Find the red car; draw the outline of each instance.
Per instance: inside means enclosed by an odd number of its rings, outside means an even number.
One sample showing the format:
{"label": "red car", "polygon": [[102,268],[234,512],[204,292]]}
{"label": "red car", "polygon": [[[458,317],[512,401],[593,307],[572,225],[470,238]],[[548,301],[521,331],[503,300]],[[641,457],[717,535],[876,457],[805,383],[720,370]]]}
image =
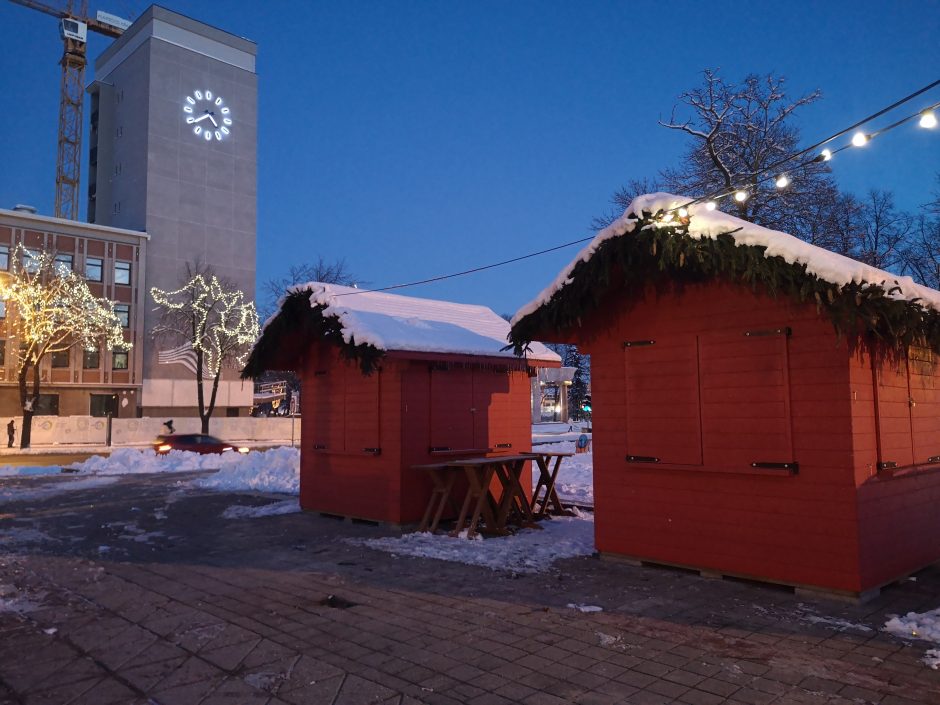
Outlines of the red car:
{"label": "red car", "polygon": [[231,451],[236,451],[242,453],[249,453],[249,447],[236,447],[208,434],[171,434],[171,435],[159,435],[152,445],[157,454],[165,454],[172,450],[178,450],[206,454],[221,453]]}

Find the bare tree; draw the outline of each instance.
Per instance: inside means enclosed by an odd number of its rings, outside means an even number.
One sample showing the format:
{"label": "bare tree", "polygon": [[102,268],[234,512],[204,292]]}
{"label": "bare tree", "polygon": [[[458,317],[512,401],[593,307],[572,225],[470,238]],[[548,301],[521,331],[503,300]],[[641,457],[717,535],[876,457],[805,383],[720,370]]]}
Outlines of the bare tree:
{"label": "bare tree", "polygon": [[[132,345],[125,341],[121,321],[114,311],[114,302],[93,295],[84,279],[69,268],[55,261],[54,253],[28,250],[19,244],[12,254],[12,267],[9,275],[0,280],[0,297],[7,308],[9,338],[20,341],[17,375],[23,416],[20,447],[28,448],[31,441],[31,423],[40,397],[41,365],[44,357],[57,353],[70,353],[74,349],[100,350],[102,344],[108,349],[128,350]],[[31,390],[28,382],[31,373],[32,377]]]}
{"label": "bare tree", "polygon": [[319,256],[315,262],[296,264],[289,267],[286,275],[279,278],[273,278],[266,281],[262,286],[265,297],[262,312],[265,318],[276,312],[278,302],[289,288],[309,282],[331,283],[350,286],[366,283],[358,280],[343,258],[330,262]]}
{"label": "bare tree", "polygon": [[896,210],[893,194],[891,192],[871,190],[858,215],[858,234],[857,247],[852,254],[858,260],[882,269],[892,269],[903,265],[903,253],[907,244],[907,240],[913,229],[913,220],[910,214]]}
{"label": "bare tree", "polygon": [[[161,312],[161,319],[152,332],[155,338],[169,339],[176,344],[189,344],[193,353],[198,409],[203,433],[209,433],[209,422],[214,410],[223,366],[242,367],[260,332],[257,313],[253,302],[244,302],[244,293],[229,283],[221,280],[205,268],[196,265],[187,267],[188,280],[179,290],[164,291],[155,287],[150,290],[151,295]],[[205,381],[212,382],[208,402],[205,397]]]}
{"label": "bare tree", "polygon": [[926,285],[936,289],[940,289],[940,218],[929,218],[923,214],[915,219],[912,233],[908,244],[903,253],[905,269],[914,279]]}

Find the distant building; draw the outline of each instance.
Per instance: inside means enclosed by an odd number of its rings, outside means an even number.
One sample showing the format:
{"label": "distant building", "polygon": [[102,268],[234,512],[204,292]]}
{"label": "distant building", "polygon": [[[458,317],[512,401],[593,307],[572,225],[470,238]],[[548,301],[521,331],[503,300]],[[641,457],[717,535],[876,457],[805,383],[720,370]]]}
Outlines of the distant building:
{"label": "distant building", "polygon": [[[253,299],[255,292],[257,172],[257,103],[256,46],[253,42],[157,6],[151,6],[95,60],[95,79],[90,86],[90,124],[87,215],[90,224],[0,210],[0,244],[11,248],[17,241],[71,255],[74,268],[88,276],[93,289],[129,307],[128,333],[134,345],[123,370],[124,358],[103,352],[97,366],[87,367],[75,352],[70,360],[46,361],[43,371],[50,384],[40,412],[64,415],[98,413],[102,407],[101,395],[115,395],[119,414],[170,417],[196,415],[195,354],[184,346],[153,341],[151,333],[160,316],[148,294],[152,286],[174,291],[185,283],[188,265],[207,266]],[[215,407],[220,415],[248,415],[252,404],[252,384],[240,381],[237,370],[224,370]],[[0,363],[0,388],[7,387],[15,364],[8,339]],[[19,414],[19,398],[11,392],[0,394],[0,412]],[[115,266],[131,263],[130,285],[115,282]]]}
{"label": "distant building", "polygon": [[[143,379],[141,353],[145,349],[143,305],[146,292],[143,275],[146,265],[146,251],[149,238],[146,233],[36,215],[30,210],[0,210],[0,274],[10,270],[14,248],[20,243],[27,248],[54,252],[60,263],[85,276],[93,293],[116,301],[115,309],[124,324],[126,340],[134,346],[127,352],[89,352],[76,348],[67,353],[47,355],[40,368],[42,394],[39,405],[38,415],[81,415],[104,416],[109,412],[116,416],[135,416],[139,405]],[[12,336],[5,306],[0,311],[0,416],[17,416],[21,414],[20,401],[16,378],[19,346]]]}

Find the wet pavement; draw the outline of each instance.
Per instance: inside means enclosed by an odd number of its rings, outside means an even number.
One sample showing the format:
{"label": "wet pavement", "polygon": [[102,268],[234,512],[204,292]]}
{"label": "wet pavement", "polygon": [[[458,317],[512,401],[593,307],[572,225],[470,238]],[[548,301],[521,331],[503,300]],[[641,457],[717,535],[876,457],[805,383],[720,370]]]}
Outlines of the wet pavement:
{"label": "wet pavement", "polygon": [[[940,704],[940,674],[922,663],[926,642],[900,640],[882,631],[887,615],[940,608],[940,569],[936,566],[885,590],[878,599],[862,606],[798,597],[786,590],[653,567],[637,567],[588,557],[560,560],[548,573],[521,574],[373,551],[349,540],[394,534],[391,529],[343,522],[307,513],[227,520],[222,514],[231,505],[263,505],[283,497],[209,492],[188,485],[198,473],[100,478],[52,477],[0,480],[0,703],[73,705],[78,703],[328,705],[435,703],[505,704],[716,703]],[[604,611],[583,613],[568,604],[597,605]]]}

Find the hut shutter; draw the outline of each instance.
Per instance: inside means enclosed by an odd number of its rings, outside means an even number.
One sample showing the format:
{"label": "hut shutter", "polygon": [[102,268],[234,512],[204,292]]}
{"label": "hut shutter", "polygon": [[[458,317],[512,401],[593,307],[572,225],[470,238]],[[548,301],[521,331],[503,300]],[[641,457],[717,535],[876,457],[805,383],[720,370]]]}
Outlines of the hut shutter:
{"label": "hut shutter", "polygon": [[899,361],[885,361],[874,373],[878,443],[878,469],[888,469],[910,465],[938,462],[940,454],[940,392],[937,388],[936,356],[929,349],[911,348],[906,357]]}
{"label": "hut shutter", "polygon": [[430,451],[448,451],[473,449],[474,445],[473,416],[473,369],[438,366],[429,368],[430,380]]}
{"label": "hut shutter", "polygon": [[700,336],[700,376],[704,462],[708,466],[797,469],[793,453],[790,405],[788,343],[789,329],[782,328],[733,334],[713,334]]}
{"label": "hut shutter", "polygon": [[702,465],[702,449],[698,373],[698,344],[695,336],[674,336],[654,340],[648,339],[624,342],[624,358],[626,385],[626,413],[627,461],[632,462],[657,462],[692,465]]}

